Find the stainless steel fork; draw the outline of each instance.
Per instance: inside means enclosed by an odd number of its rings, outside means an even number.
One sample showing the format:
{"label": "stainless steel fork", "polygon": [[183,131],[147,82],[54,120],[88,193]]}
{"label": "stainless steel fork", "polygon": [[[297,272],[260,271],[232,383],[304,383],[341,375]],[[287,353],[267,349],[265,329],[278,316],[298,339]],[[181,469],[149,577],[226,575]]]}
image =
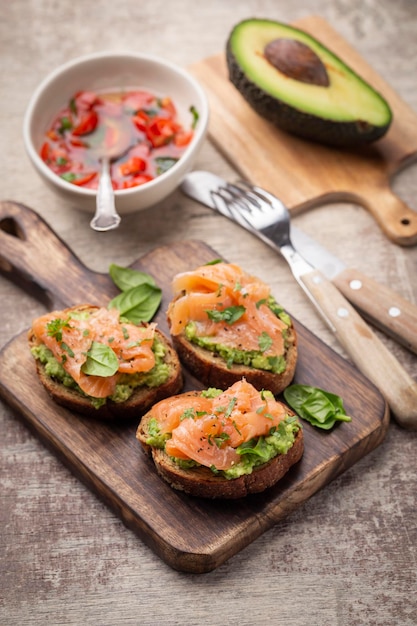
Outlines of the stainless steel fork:
{"label": "stainless steel fork", "polygon": [[394,356],[333,284],[325,276],[306,261],[295,249],[291,241],[289,212],[279,199],[261,188],[242,182],[235,184],[226,183],[211,191],[212,198],[219,212],[235,221],[261,238],[269,245],[279,251],[288,263],[294,276],[345,350],[360,371],[374,383],[385,397],[397,421],[404,427],[412,429],[417,428],[417,384]]}
{"label": "stainless steel fork", "polygon": [[[293,246],[290,233],[290,217],[288,209],[277,197],[258,187],[250,185],[245,180],[234,184],[227,183],[212,192],[212,198],[219,211],[223,213],[227,212],[229,217],[255,234],[271,247],[280,252],[287,261],[295,277],[304,289],[304,285],[299,279],[303,274],[315,270],[313,266],[304,259]],[[223,201],[223,211],[219,205]]]}

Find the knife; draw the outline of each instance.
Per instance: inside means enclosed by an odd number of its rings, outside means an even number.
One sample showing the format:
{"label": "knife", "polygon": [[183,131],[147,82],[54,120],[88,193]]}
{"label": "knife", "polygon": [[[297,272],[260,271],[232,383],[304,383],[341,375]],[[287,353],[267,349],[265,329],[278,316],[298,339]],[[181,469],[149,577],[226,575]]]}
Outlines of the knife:
{"label": "knife", "polygon": [[[270,240],[274,232],[270,218],[264,220],[265,227],[257,230],[248,216],[241,221],[239,210],[235,211],[227,202],[215,204],[215,197],[219,198],[222,189],[226,189],[226,200],[229,187],[225,180],[203,172],[196,172],[186,176],[182,185],[182,190],[201,202],[205,199],[204,203],[241,225],[270,245],[287,260],[294,276],[324,319],[359,370],[377,387],[384,396],[396,420],[402,427],[412,430],[417,430],[417,384],[382,341],[374,334],[366,323],[338,289],[322,272],[307,262],[286,238],[277,233],[277,239],[274,245]],[[277,198],[269,194],[269,199],[263,202],[281,204]],[[262,191],[258,188],[257,192],[262,196]],[[243,203],[245,198],[239,198]]]}
{"label": "knife", "polygon": [[[356,269],[347,267],[343,262],[295,226],[291,224],[291,237],[295,248],[312,265],[330,279],[339,290],[346,297],[362,316],[412,352],[417,353],[417,305],[410,302],[389,287],[379,283]],[[212,191],[227,182],[211,172],[194,171],[186,175],[181,185],[181,190],[188,196],[213,209],[220,211],[213,199]],[[277,249],[273,241],[267,242],[272,248]],[[251,230],[254,235],[258,234]]]}

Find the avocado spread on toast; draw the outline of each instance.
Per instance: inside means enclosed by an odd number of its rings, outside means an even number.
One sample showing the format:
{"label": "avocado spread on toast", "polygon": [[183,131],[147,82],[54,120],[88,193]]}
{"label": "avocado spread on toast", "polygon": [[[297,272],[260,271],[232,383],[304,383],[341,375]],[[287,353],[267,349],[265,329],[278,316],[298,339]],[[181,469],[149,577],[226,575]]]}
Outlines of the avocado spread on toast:
{"label": "avocado spread on toast", "polygon": [[[271,428],[268,435],[253,438],[237,447],[236,451],[242,459],[230,469],[218,470],[212,466],[211,471],[215,474],[231,480],[243,475],[251,474],[256,467],[264,464],[280,454],[286,454],[293,445],[298,431],[302,427],[295,416],[287,415],[277,426]],[[158,423],[155,418],[151,418],[148,427],[148,438],[146,443],[152,447],[164,450],[166,442],[171,437],[170,433],[161,433]],[[182,469],[192,469],[201,465],[193,460],[187,460],[171,457],[174,462]],[[215,397],[223,392],[214,388],[209,388],[201,393],[209,397]],[[265,390],[264,394],[271,393]]]}
{"label": "avocado spread on toast", "polygon": [[[203,337],[197,335],[197,327],[195,323],[191,321],[187,325],[185,329],[185,334],[188,340],[202,348],[218,354],[227,364],[228,369],[235,364],[243,365],[279,374],[285,371],[287,365],[285,357],[281,355],[268,356],[264,355],[261,349],[257,350],[244,350],[237,347],[231,347],[215,341],[215,337]],[[289,327],[291,323],[290,317],[271,295],[268,299],[267,305],[279,319]],[[283,329],[284,346],[287,348],[287,330]]]}
{"label": "avocado spread on toast", "polygon": [[92,405],[97,409],[104,405],[109,398],[112,402],[120,403],[125,402],[134,392],[139,387],[145,386],[150,388],[157,387],[164,383],[169,377],[170,372],[169,367],[164,361],[165,349],[162,343],[156,337],[152,349],[155,355],[155,366],[148,372],[143,372],[132,374],[124,374],[117,385],[114,394],[106,398],[96,398],[86,395],[79,387],[72,377],[67,373],[48,348],[43,344],[36,346],[31,349],[33,356],[41,362],[45,369],[46,374],[66,387],[76,389],[83,397],[88,397]]}

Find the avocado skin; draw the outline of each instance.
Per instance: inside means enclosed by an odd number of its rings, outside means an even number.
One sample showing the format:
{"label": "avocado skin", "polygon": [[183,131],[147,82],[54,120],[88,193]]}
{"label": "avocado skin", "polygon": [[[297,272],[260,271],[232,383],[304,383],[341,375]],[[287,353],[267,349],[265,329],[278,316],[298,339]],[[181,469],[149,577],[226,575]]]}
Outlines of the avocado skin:
{"label": "avocado skin", "polygon": [[248,78],[240,66],[231,48],[231,34],[226,45],[226,59],[229,75],[229,79],[252,108],[262,117],[280,129],[296,136],[330,146],[349,148],[371,143],[379,139],[386,134],[391,123],[391,116],[384,126],[376,126],[359,120],[351,122],[337,122],[319,117],[302,111],[283,102],[262,90],[258,85]]}

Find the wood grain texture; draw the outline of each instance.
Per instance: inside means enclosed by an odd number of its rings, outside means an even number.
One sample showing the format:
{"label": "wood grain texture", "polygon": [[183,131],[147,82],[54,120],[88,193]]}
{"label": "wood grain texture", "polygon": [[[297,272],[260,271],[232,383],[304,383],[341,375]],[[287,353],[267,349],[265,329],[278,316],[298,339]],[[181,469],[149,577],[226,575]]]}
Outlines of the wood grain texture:
{"label": "wood grain texture", "polygon": [[317,38],[341,58],[386,97],[393,111],[393,122],[386,136],[369,146],[350,150],[338,150],[296,138],[274,127],[253,111],[229,80],[224,53],[207,58],[192,65],[190,69],[203,85],[209,97],[211,112],[209,134],[217,146],[243,177],[278,195],[294,214],[321,204],[345,200],[358,203],[369,210],[385,234],[397,244],[407,246],[417,243],[417,214],[392,192],[390,182],[392,175],[417,159],[417,116],[407,105],[337,33],[325,20],[319,17],[306,17],[295,24]]}
{"label": "wood grain texture", "polygon": [[[136,626],[140,624],[163,626],[266,626],[417,626],[417,589],[416,460],[417,435],[391,423],[383,443],[214,571],[201,575],[179,572],[164,563],[119,517],[65,467],[27,427],[27,420],[18,419],[9,405],[0,398],[0,624],[10,626]],[[4,2],[0,28],[0,46],[4,68],[0,85],[0,116],[2,120],[1,199],[18,201],[36,209],[89,268],[105,273],[111,261],[125,266],[154,248],[184,240],[203,239],[216,251],[272,284],[273,290],[302,323],[336,351],[344,353],[295,282],[286,265],[273,251],[237,226],[183,196],[179,191],[154,208],[124,218],[118,230],[97,235],[89,227],[89,216],[78,213],[72,203],[57,197],[30,166],[22,143],[22,119],[32,91],[52,69],[74,57],[103,49],[145,51],[164,57],[184,68],[221,51],[229,28],[239,20],[255,15],[291,22],[313,11],[324,17],[408,103],[417,114],[416,66],[417,60],[417,3],[412,0],[315,0],[226,2],[222,0],[167,2],[163,0],[88,3],[45,0]],[[320,206],[294,215],[294,223],[342,259],[344,263],[398,290],[407,299],[417,303],[417,248],[392,245],[368,211],[347,202]],[[33,318],[45,313],[45,305],[0,274],[0,346],[25,330]],[[196,166],[232,180],[238,175],[209,139],[202,148]],[[413,165],[394,178],[394,189],[416,210],[417,176]],[[381,333],[381,338],[417,381],[417,356]]]}
{"label": "wood grain texture", "polygon": [[[416,354],[417,354],[417,307],[397,293],[393,294],[391,290],[384,285],[379,284],[368,276],[351,268],[344,270],[332,279],[337,288],[354,304],[355,308],[375,326],[382,328],[384,332]],[[370,314],[371,309],[374,313]]]}
{"label": "wood grain texture", "polygon": [[[322,387],[343,397],[347,413],[352,416],[352,423],[341,424],[330,433],[316,430],[305,424],[305,452],[302,460],[274,487],[261,494],[233,503],[215,502],[191,498],[174,491],[157,476],[152,463],[143,453],[135,437],[138,421],[126,427],[108,425],[71,413],[52,402],[38,380],[28,347],[26,331],[11,341],[0,353],[0,394],[57,456],[170,566],[181,571],[200,573],[212,570],[250,543],[382,442],[388,426],[388,409],[382,395],[353,367],[319,340],[303,326],[296,321],[300,353],[294,382]],[[2,267],[8,266],[11,278],[25,275],[38,290],[47,290],[49,301],[67,306],[80,304],[91,298],[104,305],[114,293],[110,277],[93,272],[84,266],[32,210],[14,203],[0,203],[0,218],[10,220],[10,233],[0,232]],[[163,302],[156,318],[160,329],[168,333],[165,316],[166,308],[171,296],[171,280],[177,272],[188,270],[220,256],[212,249],[200,241],[185,241],[154,249],[130,266],[152,274],[163,291]],[[186,372],[185,390],[203,388],[190,374]],[[65,288],[55,282],[56,267],[65,269]],[[41,263],[34,257],[35,253],[43,255]]]}
{"label": "wood grain texture", "polygon": [[[330,325],[334,327],[336,337],[361,372],[378,387],[385,396],[394,416],[402,427],[417,431],[417,384],[394,356],[358,313],[333,284],[317,269],[302,275],[301,280],[324,316]],[[388,386],[387,380],[391,381]]]}

